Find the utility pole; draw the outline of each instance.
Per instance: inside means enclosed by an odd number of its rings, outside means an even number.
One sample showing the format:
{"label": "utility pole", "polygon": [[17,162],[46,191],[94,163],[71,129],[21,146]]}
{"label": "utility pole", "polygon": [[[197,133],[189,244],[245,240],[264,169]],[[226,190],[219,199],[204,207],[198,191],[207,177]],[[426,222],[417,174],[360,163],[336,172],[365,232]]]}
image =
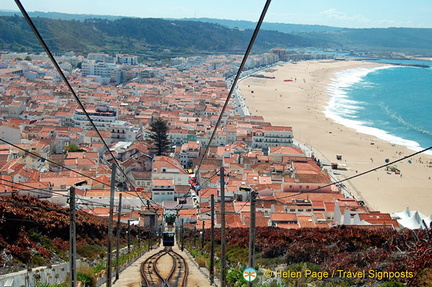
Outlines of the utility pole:
{"label": "utility pole", "polygon": [[108,224],[108,252],[107,261],[108,259],[107,266],[107,278],[106,285],[107,287],[111,287],[112,285],[112,251],[113,219],[114,202],[115,184],[116,165],[113,162],[112,167],[111,181],[110,198],[109,223]]}
{"label": "utility pole", "polygon": [[[254,268],[255,256],[255,248],[256,226],[256,196],[257,194],[255,190],[251,189],[250,206],[250,217],[249,248],[249,260],[248,267],[250,267]],[[248,282],[248,286],[251,287],[253,286],[253,282]]]}
{"label": "utility pole", "polygon": [[116,240],[116,280],[120,279],[119,278],[119,265],[120,247],[120,229],[121,213],[122,199],[122,195],[121,193],[119,197],[118,214],[117,221]]}
{"label": "utility pole", "polygon": [[202,224],[202,232],[201,236],[202,234],[201,241],[201,248],[203,251],[204,247],[204,243],[205,229],[205,223],[203,219]]}
{"label": "utility pole", "polygon": [[224,167],[220,167],[220,186],[221,208],[221,286],[224,287],[226,286],[226,231],[225,227],[226,223],[225,214],[225,188],[224,190],[225,185],[224,176]]}
{"label": "utility pole", "polygon": [[70,249],[69,253],[70,259],[70,287],[76,287],[77,278],[76,271],[76,221],[75,223],[76,218],[75,209],[76,209],[75,204],[75,186],[71,186],[70,189],[70,196],[69,200],[70,212]]}
{"label": "utility pole", "polygon": [[211,194],[211,238],[210,257],[210,283],[213,284],[214,282],[214,196],[215,195]]}
{"label": "utility pole", "polygon": [[76,253],[76,200],[75,202],[76,196],[76,191],[75,186],[79,186],[88,183],[84,180],[76,183],[70,187],[69,192],[69,196],[70,218],[70,248],[69,252],[70,260],[70,287],[76,287],[77,282],[76,263],[77,254]]}
{"label": "utility pole", "polygon": [[128,253],[130,253],[130,219],[128,219],[127,226],[127,243]]}
{"label": "utility pole", "polygon": [[181,251],[185,250],[184,249],[184,219],[182,219],[181,222]]}

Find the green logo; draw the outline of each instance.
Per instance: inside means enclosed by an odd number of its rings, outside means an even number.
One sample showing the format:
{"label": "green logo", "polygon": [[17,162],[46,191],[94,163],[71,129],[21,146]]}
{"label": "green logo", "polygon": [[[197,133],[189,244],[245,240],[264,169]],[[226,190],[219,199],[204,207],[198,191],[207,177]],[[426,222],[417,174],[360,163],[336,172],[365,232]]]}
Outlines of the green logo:
{"label": "green logo", "polygon": [[247,267],[243,272],[243,278],[248,282],[252,282],[257,279],[257,272],[254,268],[250,267]]}

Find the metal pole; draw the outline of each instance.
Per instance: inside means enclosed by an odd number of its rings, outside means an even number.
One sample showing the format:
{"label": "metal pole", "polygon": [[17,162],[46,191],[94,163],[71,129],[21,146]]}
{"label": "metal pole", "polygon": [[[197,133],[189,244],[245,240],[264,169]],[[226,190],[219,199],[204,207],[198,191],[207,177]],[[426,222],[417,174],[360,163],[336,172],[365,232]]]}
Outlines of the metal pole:
{"label": "metal pole", "polygon": [[221,286],[224,287],[226,286],[226,232],[225,227],[226,223],[225,218],[225,192],[224,188],[225,184],[224,177],[224,167],[220,167],[220,189],[221,211]]}
{"label": "metal pole", "polygon": [[[254,268],[255,246],[256,221],[256,192],[253,190],[251,190],[250,207],[250,217],[249,248],[249,262],[248,267],[250,267]],[[253,286],[253,282],[248,282],[248,286],[251,287]]]}
{"label": "metal pole", "polygon": [[128,218],[127,227],[127,243],[128,253],[130,253],[130,221]]}
{"label": "metal pole", "polygon": [[185,250],[184,249],[184,219],[182,219],[181,222],[181,251]]}
{"label": "metal pole", "polygon": [[108,259],[107,266],[107,278],[106,285],[107,287],[111,287],[112,285],[112,251],[113,219],[114,199],[115,187],[115,183],[116,165],[112,164],[111,184],[110,197],[109,223],[108,224],[108,248],[107,261]]}
{"label": "metal pole", "polygon": [[141,252],[141,231],[138,225],[138,244],[140,252]]}
{"label": "metal pole", "polygon": [[77,278],[76,271],[76,222],[75,191],[75,187],[71,185],[70,190],[70,197],[69,201],[70,211],[70,287],[76,287]]}
{"label": "metal pole", "polygon": [[205,223],[203,219],[202,224],[202,231],[201,244],[201,248],[203,251],[204,247],[204,243],[205,229]]}
{"label": "metal pole", "polygon": [[120,229],[121,213],[122,199],[122,195],[121,193],[119,197],[118,214],[117,221],[116,240],[116,280],[120,279],[119,278],[119,265],[120,247]]}
{"label": "metal pole", "polygon": [[210,257],[210,283],[213,284],[214,282],[214,196],[212,193],[211,198],[211,238]]}
{"label": "metal pole", "polygon": [[193,244],[195,249],[196,245],[196,239],[197,235],[196,237],[197,233],[196,235],[197,229],[195,225],[194,230],[194,243]]}

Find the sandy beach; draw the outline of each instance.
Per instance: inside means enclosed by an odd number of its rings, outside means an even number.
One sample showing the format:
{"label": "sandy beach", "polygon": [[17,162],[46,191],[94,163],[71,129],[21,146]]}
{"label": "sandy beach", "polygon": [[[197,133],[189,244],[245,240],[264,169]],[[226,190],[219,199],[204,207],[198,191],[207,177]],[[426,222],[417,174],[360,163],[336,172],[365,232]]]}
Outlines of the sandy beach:
{"label": "sandy beach", "polygon": [[[375,168],[385,164],[386,159],[393,161],[407,156],[416,152],[402,146],[394,145],[370,135],[364,134],[335,122],[325,116],[324,111],[329,99],[326,88],[337,71],[362,67],[372,67],[379,64],[366,62],[350,61],[319,60],[321,61],[305,61],[294,64],[288,63],[260,73],[275,79],[250,77],[243,80],[238,84],[252,115],[260,115],[274,125],[292,126],[296,140],[312,148],[317,158],[327,162],[337,162],[335,154],[342,154],[342,160],[338,162],[347,165],[348,169],[344,171],[338,171],[340,180]],[[432,156],[423,153],[410,158],[411,163],[406,159],[396,164],[401,174],[389,173],[383,168],[345,182],[344,182],[357,199],[362,200],[373,210],[390,213],[404,211],[407,207],[411,210],[417,210],[428,216],[432,213],[432,168],[428,167],[428,163],[432,160]]]}

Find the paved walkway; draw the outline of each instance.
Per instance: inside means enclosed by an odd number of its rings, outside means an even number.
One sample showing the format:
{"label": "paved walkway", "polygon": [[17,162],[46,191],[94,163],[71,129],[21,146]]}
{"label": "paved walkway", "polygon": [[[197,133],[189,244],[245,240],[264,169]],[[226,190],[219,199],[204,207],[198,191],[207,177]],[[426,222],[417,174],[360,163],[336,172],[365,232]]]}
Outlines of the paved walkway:
{"label": "paved walkway", "polygon": [[[140,269],[141,263],[145,261],[149,257],[154,254],[163,249],[163,246],[158,247],[158,248],[151,250],[145,254],[122,272],[119,275],[119,279],[111,285],[114,287],[141,287],[141,278]],[[185,252],[180,251],[179,247],[175,245],[172,249],[186,258],[189,267],[188,286],[196,287],[211,287],[209,281],[198,268],[196,264],[191,260],[189,258]]]}

